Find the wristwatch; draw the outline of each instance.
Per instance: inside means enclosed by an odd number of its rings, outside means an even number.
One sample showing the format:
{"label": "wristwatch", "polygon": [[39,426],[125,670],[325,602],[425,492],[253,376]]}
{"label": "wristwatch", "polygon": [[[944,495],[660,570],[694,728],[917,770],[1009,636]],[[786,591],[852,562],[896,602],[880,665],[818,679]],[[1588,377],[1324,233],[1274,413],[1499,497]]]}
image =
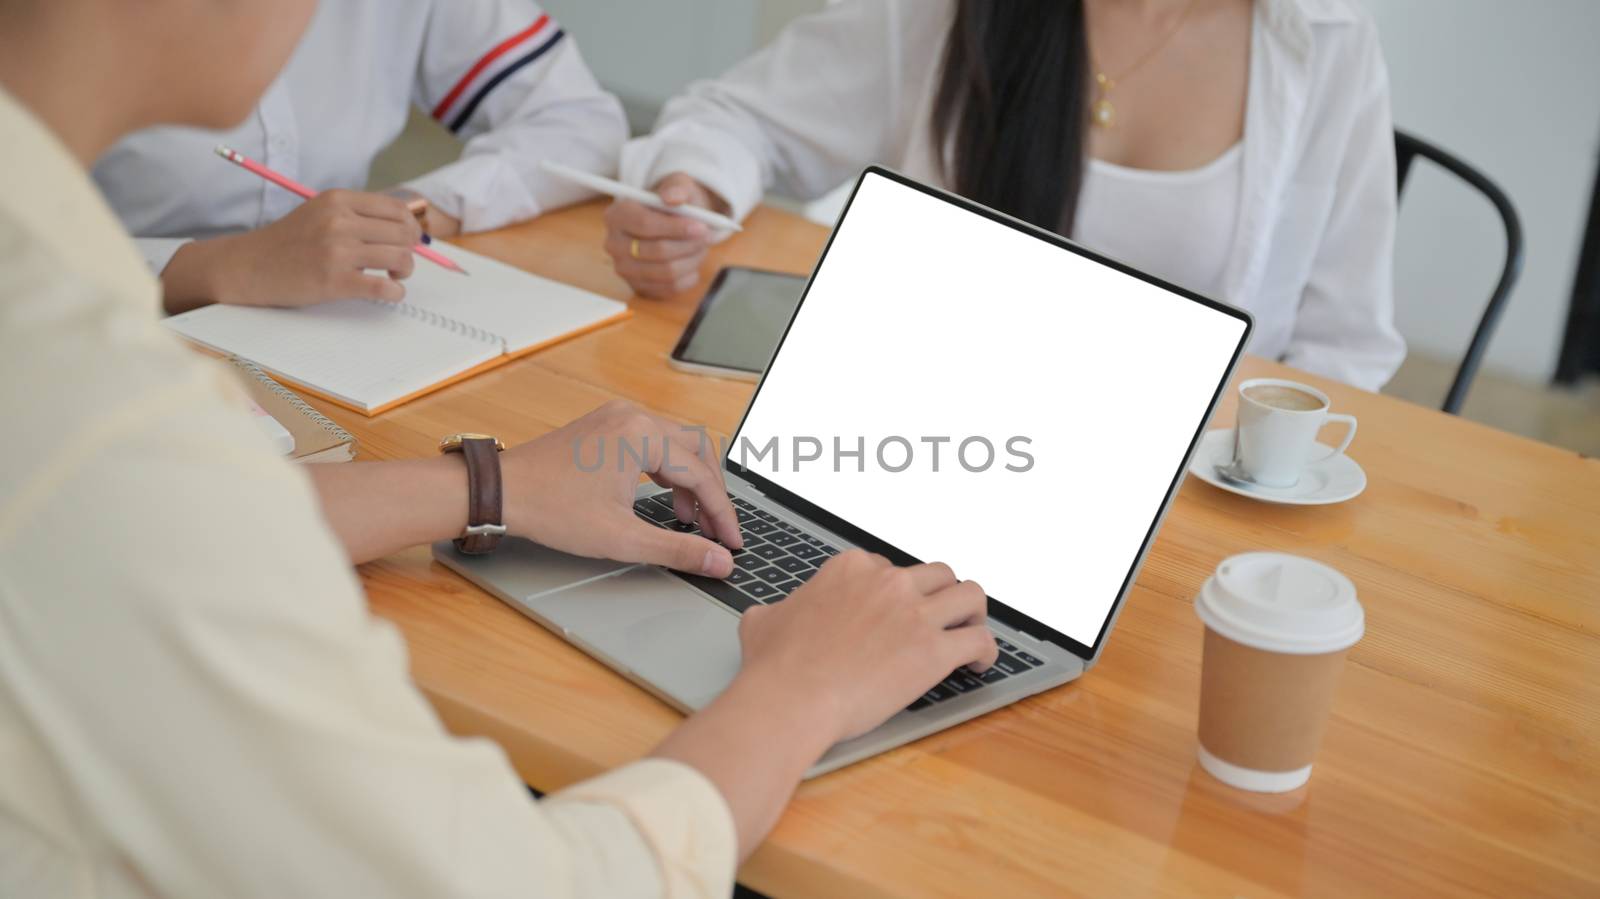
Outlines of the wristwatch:
{"label": "wristwatch", "polygon": [[465,554],[477,555],[492,552],[506,532],[503,522],[503,493],[499,453],[505,449],[503,443],[495,437],[474,433],[459,433],[444,438],[438,446],[442,453],[461,452],[467,468],[468,494],[468,523],[462,535],[454,540],[457,550]]}

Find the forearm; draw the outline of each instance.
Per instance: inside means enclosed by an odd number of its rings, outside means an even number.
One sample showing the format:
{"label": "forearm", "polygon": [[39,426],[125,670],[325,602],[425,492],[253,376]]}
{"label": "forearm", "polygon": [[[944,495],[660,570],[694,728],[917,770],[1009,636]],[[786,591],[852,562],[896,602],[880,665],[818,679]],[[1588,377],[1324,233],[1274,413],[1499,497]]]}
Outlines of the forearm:
{"label": "forearm", "polygon": [[718,699],[685,721],[651,755],[676,760],[699,770],[719,789],[732,811],[738,835],[740,860],[747,858],[771,830],[804,773],[834,741],[826,724],[830,718],[819,697],[799,695],[790,686],[746,672],[741,674]]}
{"label": "forearm", "polygon": [[168,314],[174,315],[222,300],[223,288],[220,283],[221,259],[232,247],[233,237],[221,237],[205,240],[195,240],[180,247],[160,274],[165,310]]}
{"label": "forearm", "polygon": [[323,516],[337,535],[354,565],[385,556],[405,548],[460,535],[468,522],[466,467],[458,456],[441,456],[429,459],[349,464],[306,465],[320,499]]}
{"label": "forearm", "polygon": [[424,228],[429,236],[439,238],[450,238],[458,236],[462,233],[461,221],[439,210],[430,203],[425,215]]}

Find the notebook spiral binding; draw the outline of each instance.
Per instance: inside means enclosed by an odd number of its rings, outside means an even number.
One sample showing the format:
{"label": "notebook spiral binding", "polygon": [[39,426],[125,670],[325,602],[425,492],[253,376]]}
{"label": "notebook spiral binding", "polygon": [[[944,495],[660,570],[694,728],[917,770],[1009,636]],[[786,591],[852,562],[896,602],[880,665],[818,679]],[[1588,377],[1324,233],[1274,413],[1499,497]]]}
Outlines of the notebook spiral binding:
{"label": "notebook spiral binding", "polygon": [[237,356],[229,355],[229,361],[243,370],[262,384],[271,392],[285,401],[297,411],[313,421],[317,426],[333,435],[340,443],[354,441],[350,433],[306,403],[296,394],[283,386],[255,364]]}
{"label": "notebook spiral binding", "polygon": [[395,311],[442,329],[471,339],[501,346],[505,343],[504,339],[495,333],[476,327],[433,311],[403,303],[387,303],[380,301],[374,301]]}

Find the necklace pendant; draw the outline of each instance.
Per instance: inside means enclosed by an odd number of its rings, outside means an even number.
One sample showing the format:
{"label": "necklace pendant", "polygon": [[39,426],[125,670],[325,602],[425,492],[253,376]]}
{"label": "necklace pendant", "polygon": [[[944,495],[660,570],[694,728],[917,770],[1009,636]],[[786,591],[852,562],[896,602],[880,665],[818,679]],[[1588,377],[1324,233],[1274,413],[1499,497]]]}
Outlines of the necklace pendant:
{"label": "necklace pendant", "polygon": [[1107,98],[1101,98],[1094,102],[1091,111],[1091,118],[1094,125],[1105,128],[1114,127],[1116,114],[1113,104]]}

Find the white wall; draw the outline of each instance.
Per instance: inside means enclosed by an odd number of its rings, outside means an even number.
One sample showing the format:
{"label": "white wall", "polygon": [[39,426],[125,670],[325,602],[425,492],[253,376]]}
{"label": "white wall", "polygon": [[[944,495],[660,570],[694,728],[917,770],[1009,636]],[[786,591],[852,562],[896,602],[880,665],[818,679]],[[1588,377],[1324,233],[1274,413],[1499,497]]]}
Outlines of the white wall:
{"label": "white wall", "polygon": [[[1567,311],[1600,144],[1600,1],[1580,0],[1366,0],[1378,22],[1390,68],[1395,124],[1454,152],[1496,180],[1517,205],[1526,233],[1527,264],[1491,346],[1486,365],[1527,380],[1547,381],[1554,368]],[[1455,360],[1463,351],[1502,263],[1503,233],[1491,206],[1453,178],[1418,162],[1403,199],[1397,251],[1398,323],[1415,350]]]}
{"label": "white wall", "polygon": [[541,3],[577,40],[589,65],[605,86],[623,99],[633,117],[654,112],[691,80],[716,75],[763,45],[795,16],[821,8],[826,0],[548,0]]}

